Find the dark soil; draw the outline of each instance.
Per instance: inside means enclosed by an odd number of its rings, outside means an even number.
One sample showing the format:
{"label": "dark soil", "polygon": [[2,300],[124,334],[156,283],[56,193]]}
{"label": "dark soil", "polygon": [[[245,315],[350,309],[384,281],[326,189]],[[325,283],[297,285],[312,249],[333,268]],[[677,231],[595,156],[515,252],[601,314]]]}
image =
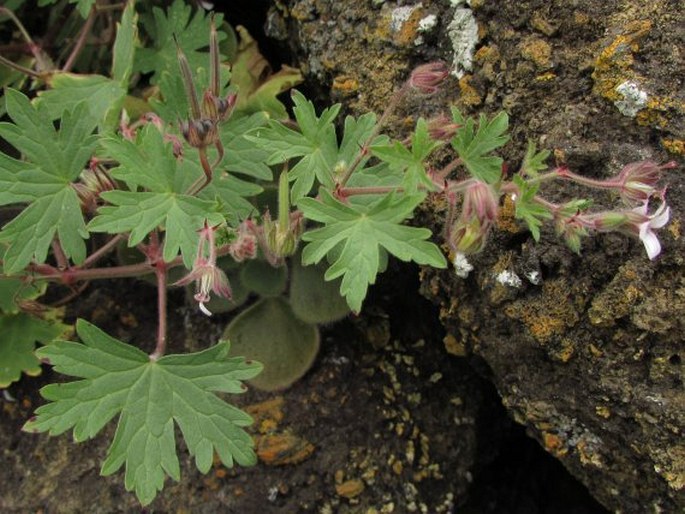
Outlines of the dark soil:
{"label": "dark soil", "polygon": [[[416,269],[404,266],[385,278],[370,300],[366,316],[347,320],[326,329],[321,353],[313,369],[292,388],[278,395],[251,391],[237,401],[257,418],[252,430],[259,443],[260,462],[256,467],[228,470],[217,464],[206,477],[199,474],[181,448],[182,482],[170,482],[148,510],[156,512],[298,513],[303,512],[371,513],[376,512],[555,513],[598,514],[604,512],[566,471],[508,419],[493,388],[462,358],[446,355],[435,310],[417,294]],[[47,382],[62,379],[46,369],[42,377],[23,380],[8,390],[15,400],[3,399],[0,438],[4,464],[0,470],[0,512],[91,513],[137,512],[141,510],[133,495],[124,491],[122,472],[104,479],[97,473],[115,426],[109,425],[100,437],[82,444],[74,444],[67,435],[52,438],[18,431],[42,400],[36,390]],[[148,348],[154,333],[154,290],[142,282],[129,281],[124,288],[119,283],[92,285],[69,315],[88,318],[120,339]],[[173,294],[171,312],[172,351],[190,351],[212,344],[223,329],[228,317],[208,319],[182,304],[181,294]]]}

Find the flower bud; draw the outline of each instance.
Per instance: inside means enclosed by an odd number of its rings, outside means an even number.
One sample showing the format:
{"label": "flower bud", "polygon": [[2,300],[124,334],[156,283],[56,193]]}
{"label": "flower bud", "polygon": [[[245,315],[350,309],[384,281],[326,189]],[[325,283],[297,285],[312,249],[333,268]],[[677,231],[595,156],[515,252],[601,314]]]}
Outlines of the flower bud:
{"label": "flower bud", "polygon": [[453,138],[460,127],[460,125],[453,122],[450,118],[443,114],[442,114],[427,121],[427,127],[431,139],[448,142]]}
{"label": "flower bud", "polygon": [[627,164],[619,173],[617,179],[620,185],[620,195],[624,202],[629,205],[638,205],[648,201],[651,197],[657,193],[656,186],[664,169],[670,169],[676,167],[676,163],[672,161],[663,165],[659,165],[652,161],[646,160]]}
{"label": "flower bud", "polygon": [[444,62],[438,61],[421,65],[414,69],[409,79],[409,86],[413,89],[423,94],[430,95],[438,91],[438,87],[448,75],[448,69]]}

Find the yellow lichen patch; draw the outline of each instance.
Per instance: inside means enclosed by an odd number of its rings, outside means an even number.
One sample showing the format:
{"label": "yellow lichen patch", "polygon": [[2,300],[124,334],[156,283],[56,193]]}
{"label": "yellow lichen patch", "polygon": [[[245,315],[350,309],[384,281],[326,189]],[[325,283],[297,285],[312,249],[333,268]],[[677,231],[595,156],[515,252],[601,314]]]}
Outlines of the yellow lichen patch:
{"label": "yellow lichen patch", "polygon": [[568,450],[565,445],[563,439],[556,434],[548,432],[542,432],[543,445],[547,451],[557,457],[561,457],[567,454]]}
{"label": "yellow lichen patch", "polygon": [[685,156],[685,140],[677,139],[663,139],[661,142],[662,146],[669,152],[676,155]]}
{"label": "yellow lichen patch", "polygon": [[278,434],[269,434],[255,437],[256,452],[259,459],[267,465],[276,466],[290,464],[296,464],[305,460],[313,454],[315,448],[310,442],[303,438],[286,432]]}
{"label": "yellow lichen patch", "polygon": [[463,342],[459,342],[455,336],[449,333],[443,338],[443,343],[447,352],[452,355],[459,356],[465,356],[467,351]]}
{"label": "yellow lichen patch", "polygon": [[609,45],[604,48],[596,59],[592,76],[594,83],[593,92],[611,101],[621,100],[621,96],[615,89],[620,84],[634,77],[632,69],[634,58],[633,54],[639,50],[639,41],[648,34],[652,27],[652,22],[648,20],[639,20],[626,24],[621,34],[614,38]]}
{"label": "yellow lichen patch", "polygon": [[347,75],[340,75],[334,78],[332,86],[332,93],[342,96],[349,96],[357,93],[359,89],[359,82],[355,79]]}
{"label": "yellow lichen patch", "polygon": [[545,281],[540,295],[532,298],[518,300],[506,306],[504,312],[508,317],[522,321],[531,335],[541,344],[546,344],[554,337],[560,336],[569,328],[574,326],[580,319],[579,312],[584,307],[585,299],[580,290],[581,284],[570,284],[562,278]]}
{"label": "yellow lichen patch", "polygon": [[282,409],[285,399],[281,396],[276,396],[278,397],[245,407],[245,411],[254,418],[254,426],[258,428],[259,432],[263,434],[274,431],[284,416]]}
{"label": "yellow lichen patch", "polygon": [[480,95],[477,91],[470,83],[473,75],[466,74],[459,80],[460,96],[460,102],[467,106],[472,106],[470,107],[481,105],[482,99]]}
{"label": "yellow lichen patch", "polygon": [[678,240],[681,236],[681,224],[680,219],[674,219],[676,220],[672,220],[670,224],[668,225],[667,229],[671,234],[675,240]]}
{"label": "yellow lichen patch", "polygon": [[620,267],[616,275],[603,291],[596,295],[592,301],[592,305],[588,312],[589,319],[592,324],[610,326],[618,319],[627,316],[636,304],[644,296],[644,286],[642,282],[642,274],[635,263],[629,262]]}
{"label": "yellow lichen patch", "polygon": [[522,228],[515,217],[515,213],[516,207],[510,196],[505,195],[503,203],[498,212],[496,223],[498,229],[514,234],[521,232]]}
{"label": "yellow lichen patch", "polygon": [[519,46],[519,50],[523,58],[534,63],[539,70],[544,70],[549,69],[552,65],[551,55],[552,51],[551,47],[547,42],[540,38],[534,37],[528,37]]}
{"label": "yellow lichen patch", "polygon": [[548,82],[552,81],[557,78],[557,75],[553,72],[547,72],[536,76],[535,79],[538,82]]}
{"label": "yellow lichen patch", "polygon": [[595,409],[596,414],[606,419],[610,417],[611,413],[609,408],[605,406],[596,406]]}

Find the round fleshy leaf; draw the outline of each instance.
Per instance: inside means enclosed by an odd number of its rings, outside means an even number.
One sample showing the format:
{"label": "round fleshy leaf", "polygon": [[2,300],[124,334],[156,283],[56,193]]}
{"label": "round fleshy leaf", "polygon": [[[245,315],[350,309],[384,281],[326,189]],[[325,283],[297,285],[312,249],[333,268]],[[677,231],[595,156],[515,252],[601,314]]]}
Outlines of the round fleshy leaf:
{"label": "round fleshy leaf", "polygon": [[285,289],[287,281],[287,266],[284,264],[278,267],[274,267],[264,260],[260,259],[254,259],[246,262],[242,267],[240,276],[243,282],[248,289],[261,296],[268,297],[278,296],[282,294]]}
{"label": "round fleshy leaf", "polygon": [[293,259],[289,297],[291,306],[296,316],[307,323],[320,324],[330,323],[340,320],[350,313],[350,309],[345,299],[340,294],[340,278],[329,282],[324,279],[326,268],[324,262],[316,265],[302,266],[299,255]]}
{"label": "round fleshy leaf", "polygon": [[231,341],[231,355],[240,355],[263,364],[264,368],[262,373],[249,381],[254,387],[267,391],[281,390],[287,388],[304,375],[311,366],[318,352],[320,344],[319,332],[316,326],[303,322],[295,316],[289,304],[283,297],[262,299],[235,318],[229,325],[224,334],[224,338]]}

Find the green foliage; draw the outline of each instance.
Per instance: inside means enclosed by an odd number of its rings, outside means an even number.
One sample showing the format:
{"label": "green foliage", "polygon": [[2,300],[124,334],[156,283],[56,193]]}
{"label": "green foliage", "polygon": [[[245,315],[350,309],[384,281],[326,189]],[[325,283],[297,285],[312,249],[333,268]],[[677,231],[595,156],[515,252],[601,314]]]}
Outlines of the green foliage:
{"label": "green foliage", "polygon": [[323,262],[317,265],[303,266],[299,255],[293,258],[290,287],[288,297],[293,313],[300,319],[311,324],[328,324],[339,320],[350,314],[350,309],[345,300],[340,294],[340,279],[328,281],[324,279],[326,267]]}
{"label": "green foliage", "polygon": [[6,278],[0,281],[0,387],[6,387],[11,383],[20,379],[22,373],[31,376],[35,376],[41,373],[40,363],[34,354],[36,340],[43,344],[48,344],[56,338],[64,335],[68,328],[59,321],[59,313],[56,309],[42,308],[39,316],[20,311],[19,303],[27,303],[41,296],[46,291],[46,284],[28,284],[19,279],[13,278]]}
{"label": "green foliage", "polygon": [[19,272],[33,260],[40,263],[45,261],[53,238],[57,236],[66,255],[79,264],[86,256],[85,240],[88,236],[77,195],[70,183],[76,179],[94,150],[96,139],[92,134],[96,121],[90,116],[86,103],[80,103],[71,111],[65,112],[61,118],[59,132],[55,129],[44,109],[35,108],[23,94],[11,89],[6,92],[7,109],[10,117],[14,123],[0,123],[0,135],[24,155],[26,161],[20,161],[0,153],[0,205],[19,203],[29,204],[19,215],[3,227],[0,240],[9,243],[3,258],[5,274],[13,274]]}
{"label": "green foliage", "polygon": [[489,121],[483,113],[479,118],[478,129],[475,129],[475,121],[470,118],[465,118],[457,108],[453,106],[452,111],[454,122],[460,126],[455,136],[452,140],[452,145],[458,154],[464,165],[473,176],[485,182],[492,184],[500,180],[503,161],[500,157],[489,155],[493,150],[502,146],[508,141],[509,136],[505,134],[508,128],[508,116],[505,112],[501,112]]}
{"label": "green foliage", "polygon": [[293,201],[306,196],[311,190],[316,180],[325,187],[333,187],[333,172],[338,156],[338,146],[334,122],[340,109],[339,103],[324,110],[320,116],[316,115],[313,104],[297,91],[293,91],[292,97],[295,105],[293,111],[300,130],[296,131],[276,121],[270,121],[266,128],[256,130],[250,139],[261,148],[269,150],[270,154],[266,162],[270,165],[280,164],[295,158],[301,158],[289,171],[289,180],[294,181],[291,193]]}
{"label": "green foliage", "polygon": [[403,177],[401,184],[409,194],[417,192],[420,186],[430,190],[434,189],[434,185],[426,173],[426,163],[432,152],[441,146],[441,143],[432,140],[429,135],[426,121],[420,117],[411,139],[411,149],[406,148],[401,142],[395,142],[391,144],[372,146],[371,149],[374,155],[390,165],[399,175]]}
{"label": "green foliage", "polygon": [[244,355],[248,358],[258,360],[264,365],[264,371],[250,381],[252,385],[266,391],[273,391],[286,388],[303,376],[313,363],[320,345],[320,336],[317,328],[298,319],[294,314],[287,300],[281,297],[263,298],[232,320],[223,335],[232,342],[232,354]]}
{"label": "green foliage", "polygon": [[254,259],[246,262],[241,268],[240,277],[243,284],[251,291],[261,296],[267,297],[280,296],[285,290],[288,277],[288,269],[286,264],[276,267],[264,260],[260,259]]}
{"label": "green foliage", "polygon": [[536,242],[540,237],[540,229],[545,219],[551,219],[552,215],[547,208],[535,202],[535,196],[539,188],[539,183],[530,184],[519,176],[515,176],[513,181],[519,188],[519,193],[515,201],[515,217],[524,221],[527,225]]}
{"label": "green foliage", "polygon": [[[160,226],[164,226],[167,236],[165,242],[163,256],[166,261],[174,259],[180,250],[187,268],[192,265],[199,239],[198,232],[207,220],[214,225],[225,221],[218,211],[218,203],[184,194],[194,179],[198,178],[200,171],[196,176],[179,172],[177,159],[173,156],[170,144],[164,142],[160,133],[153,125],[142,130],[136,143],[117,136],[104,139],[101,143],[109,155],[119,162],[120,166],[112,170],[112,175],[128,184],[131,191],[107,191],[100,196],[112,205],[102,207],[97,215],[88,225],[89,230],[96,232],[123,233],[130,232],[129,245],[134,246],[141,242],[150,232]],[[143,187],[148,191],[136,191],[139,186]]]}
{"label": "green foliage", "polygon": [[115,436],[101,470],[102,475],[110,475],[125,465],[125,483],[127,490],[134,490],[143,505],[149,504],[163,487],[166,474],[175,480],[181,479],[173,426],[178,426],[198,469],[205,474],[210,469],[215,450],[224,465],[231,468],[235,462],[248,466],[256,462],[252,440],[241,428],[252,422],[248,415],[218,398],[214,393],[242,393],[245,389],[241,382],[259,373],[262,365],[236,357],[228,358],[229,344],[224,342],[198,353],[182,355],[168,355],[155,361],[136,348],[114,339],[87,322],[80,320],[76,328],[84,344],[62,341],[40,349],[37,353],[40,358],[48,359],[59,373],[83,379],[74,382],[48,385],[40,393],[51,402],[39,408],[35,417],[25,424],[24,430],[31,432],[48,432],[55,436],[73,428],[73,439],[78,442],[94,437],[115,416],[120,415]]}
{"label": "green foliage", "polygon": [[529,141],[527,149],[521,168],[522,174],[532,177],[536,177],[540,171],[545,171],[548,167],[545,162],[550,155],[551,154],[549,150],[543,150],[539,152],[536,152],[536,146],[533,141]]}
{"label": "green foliage", "polygon": [[389,194],[370,207],[344,205],[325,190],[321,189],[321,199],[303,198],[297,203],[307,218],[323,223],[324,227],[308,231],[303,236],[303,240],[310,242],[302,251],[302,263],[307,265],[319,262],[339,245],[343,248],[325,275],[326,281],[342,277],[340,292],[347,300],[352,311],[359,312],[369,285],[374,283],[381,263],[380,249],[384,249],[401,260],[415,262],[441,268],[446,266],[445,258],[437,246],[426,240],[432,235],[429,229],[403,226],[402,222],[409,218],[416,207],[423,199],[424,195],[401,195]]}
{"label": "green foliage", "polygon": [[[95,4],[96,0],[69,0],[69,4],[75,4],[78,11],[83,18],[87,18],[92,7]],[[51,5],[57,2],[57,0],[39,0],[38,3],[39,6],[44,6]]]}
{"label": "green foliage", "polygon": [[[152,43],[152,47],[145,47],[138,50],[134,69],[146,73],[153,73],[151,80],[152,84],[157,84],[165,71],[175,76],[178,72],[177,50],[174,37],[187,57],[192,71],[207,66],[207,54],[204,50],[208,45],[211,20],[202,10],[197,10],[192,14],[192,7],[181,0],[175,0],[166,12],[160,8],[153,6],[151,15],[147,13],[141,17],[142,24]],[[217,14],[214,19],[218,28],[221,24],[223,15]],[[225,33],[219,30],[218,35],[220,41],[226,37]]]}

